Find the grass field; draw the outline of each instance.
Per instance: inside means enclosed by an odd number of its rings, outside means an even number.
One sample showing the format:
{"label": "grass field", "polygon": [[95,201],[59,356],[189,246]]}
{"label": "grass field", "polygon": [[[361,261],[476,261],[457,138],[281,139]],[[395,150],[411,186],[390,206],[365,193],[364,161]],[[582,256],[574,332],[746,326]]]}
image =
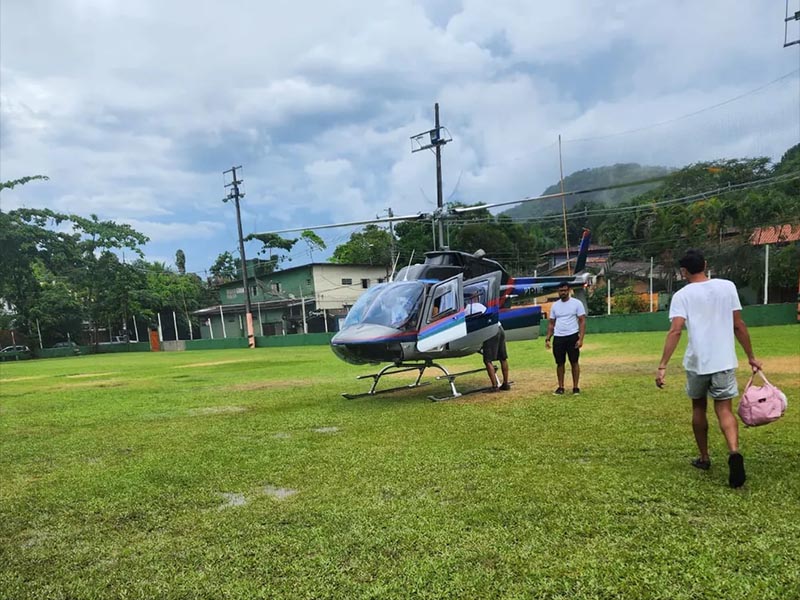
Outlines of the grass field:
{"label": "grass field", "polygon": [[[42,598],[537,598],[790,599],[800,597],[800,326],[752,328],[753,343],[770,379],[788,394],[791,407],[782,420],[763,428],[739,430],[749,478],[742,491],[728,488],[724,442],[711,413],[712,470],[701,473],[688,465],[695,453],[688,400],[683,396],[682,344],[671,363],[665,391],[652,384],[664,333],[587,335],[581,396],[554,397],[555,369],[541,341],[509,344],[513,390],[432,403],[426,395],[447,390],[444,382],[409,392],[348,401],[338,394],[368,387],[354,376],[371,371],[340,363],[326,347],[100,355],[0,364],[0,598]],[[478,355],[447,364],[455,371],[481,366]],[[484,386],[484,376],[474,375],[459,385]],[[748,375],[739,369],[740,389]]]}

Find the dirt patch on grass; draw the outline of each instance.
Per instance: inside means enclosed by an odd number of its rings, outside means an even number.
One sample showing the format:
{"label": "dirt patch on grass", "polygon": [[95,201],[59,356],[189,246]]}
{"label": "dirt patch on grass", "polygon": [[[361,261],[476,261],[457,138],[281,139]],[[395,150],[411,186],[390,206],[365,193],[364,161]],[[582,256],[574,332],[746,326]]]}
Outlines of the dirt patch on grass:
{"label": "dirt patch on grass", "polygon": [[291,434],[286,432],[277,432],[270,436],[274,439],[289,439],[291,438]]}
{"label": "dirt patch on grass", "polygon": [[[582,348],[580,359],[580,364],[589,364],[604,365],[612,364],[619,365],[624,364],[649,363],[654,360],[658,362],[661,348],[654,349],[653,357],[640,355],[624,355],[602,356],[594,356],[584,353]],[[553,362],[553,367],[555,370],[555,365]]]}
{"label": "dirt patch on grass", "polygon": [[55,389],[62,391],[80,389],[111,388],[124,386],[126,382],[119,380],[102,380],[100,381],[87,381],[85,382],[81,381],[67,385],[57,386]]}
{"label": "dirt patch on grass", "polygon": [[272,381],[265,381],[261,382],[254,382],[243,384],[239,384],[231,386],[226,386],[224,389],[228,391],[254,391],[272,389],[278,389],[290,387],[296,387],[297,383],[290,383],[279,381],[278,382]]}
{"label": "dirt patch on grass", "polygon": [[295,495],[298,493],[298,490],[273,486],[271,485],[265,485],[261,490],[263,494],[269,496],[278,500],[283,500]]}
{"label": "dirt patch on grass", "polygon": [[[771,357],[764,360],[765,375],[769,378],[771,373],[777,373],[794,375],[796,381],[800,374],[800,357],[796,356],[791,356],[787,357]],[[746,364],[741,368],[750,368]]]}
{"label": "dirt patch on grass", "polygon": [[189,411],[189,415],[194,416],[215,415],[222,414],[235,414],[248,411],[248,408],[240,406],[218,406],[214,407],[206,407],[191,409]]}
{"label": "dirt patch on grass", "polygon": [[99,377],[109,375],[116,374],[116,372],[102,372],[100,373],[85,373],[79,374],[65,375],[66,378],[71,379],[82,378]]}
{"label": "dirt patch on grass", "polygon": [[[558,400],[552,393],[557,385],[555,365],[545,368],[523,368],[510,370],[511,390],[491,393],[480,393],[480,392],[445,401],[469,404],[504,405],[534,399],[540,400],[544,398]],[[464,380],[461,384],[457,384],[457,389],[462,392],[485,385],[486,380]],[[568,386],[567,394],[559,399],[566,397],[572,398],[571,389],[571,375],[568,365],[565,378]],[[593,373],[588,379],[592,384],[597,384],[598,379]],[[633,372],[631,367],[627,367],[626,372]],[[584,378],[582,373],[581,381],[583,386]],[[604,366],[602,372],[607,371]]]}
{"label": "dirt patch on grass", "polygon": [[312,429],[313,432],[326,434],[331,433],[337,433],[341,430],[335,426],[325,426]]}
{"label": "dirt patch on grass", "polygon": [[224,492],[219,494],[223,498],[223,503],[218,508],[218,510],[223,510],[240,506],[243,506],[247,504],[247,501],[243,493],[234,493]]}
{"label": "dirt patch on grass", "polygon": [[11,378],[0,378],[0,381],[7,382],[27,381],[28,380],[40,379],[48,376],[44,375],[37,376],[31,376]]}
{"label": "dirt patch on grass", "polygon": [[49,544],[55,535],[49,531],[36,529],[32,529],[24,532],[24,536],[20,544],[24,548],[30,548]]}
{"label": "dirt patch on grass", "polygon": [[245,360],[228,360],[226,361],[217,361],[197,363],[192,363],[184,365],[179,365],[172,368],[176,369],[191,368],[215,366],[226,364],[231,364],[245,362],[249,362]]}

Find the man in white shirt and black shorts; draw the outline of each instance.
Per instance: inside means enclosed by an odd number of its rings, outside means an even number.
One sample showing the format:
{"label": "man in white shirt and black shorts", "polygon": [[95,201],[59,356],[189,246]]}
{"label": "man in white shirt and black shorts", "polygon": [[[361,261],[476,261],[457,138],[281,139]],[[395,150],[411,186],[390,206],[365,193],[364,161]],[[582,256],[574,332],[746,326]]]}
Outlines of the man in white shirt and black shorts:
{"label": "man in white shirt and black shorts", "polygon": [[741,316],[741,306],[735,285],[730,281],[722,279],[710,279],[705,275],[706,261],[701,251],[689,249],[679,262],[682,274],[689,283],[673,295],[669,313],[671,324],[656,375],[656,385],[660,388],[664,386],[667,365],[680,339],[683,326],[687,328],[689,340],[683,362],[686,373],[686,393],[692,401],[693,410],[692,425],[700,456],[690,462],[694,467],[707,471],[711,465],[708,448],[707,396],[712,397],[718,421],[729,449],[729,485],[734,488],[742,487],[746,478],[743,458],[739,451],[738,438],[738,424],[732,410],[732,400],[738,393],[735,370],[738,365],[734,341],[734,337],[744,350],[753,371],[760,369],[762,364],[754,357],[748,330]]}
{"label": "man in white shirt and black shorts", "polygon": [[546,349],[550,349],[551,337],[553,341],[552,347],[557,369],[558,388],[553,393],[562,396],[565,391],[564,385],[565,363],[568,356],[570,362],[573,385],[572,394],[580,394],[579,382],[580,374],[579,357],[584,338],[586,313],[585,308],[582,302],[570,296],[570,287],[568,282],[562,282],[558,288],[559,301],[552,305],[550,311],[548,329],[545,342]]}

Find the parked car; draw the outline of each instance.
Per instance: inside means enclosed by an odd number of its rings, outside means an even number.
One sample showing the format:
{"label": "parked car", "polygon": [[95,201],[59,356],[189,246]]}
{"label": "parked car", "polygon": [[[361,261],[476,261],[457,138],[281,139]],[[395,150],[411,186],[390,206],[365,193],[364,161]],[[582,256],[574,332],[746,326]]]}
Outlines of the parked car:
{"label": "parked car", "polygon": [[31,349],[27,346],[23,345],[14,345],[12,346],[8,346],[1,349],[0,352],[5,353],[11,353],[22,352],[29,353]]}
{"label": "parked car", "polygon": [[67,341],[63,341],[55,343],[52,348],[56,349],[60,349],[71,348],[74,355],[80,354],[80,349],[77,343],[71,340]]}
{"label": "parked car", "polygon": [[5,347],[0,350],[0,362],[12,361],[32,358],[33,356],[28,346],[22,345],[14,345]]}

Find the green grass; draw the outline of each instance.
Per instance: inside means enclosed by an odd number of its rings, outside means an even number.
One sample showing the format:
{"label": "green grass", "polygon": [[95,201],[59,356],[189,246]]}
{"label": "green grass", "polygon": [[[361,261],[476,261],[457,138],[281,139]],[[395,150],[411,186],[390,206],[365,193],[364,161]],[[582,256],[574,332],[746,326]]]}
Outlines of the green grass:
{"label": "green grass", "polygon": [[[509,344],[513,391],[433,403],[426,396],[447,391],[442,382],[410,392],[345,401],[339,394],[369,387],[354,376],[370,371],[339,363],[326,347],[86,356],[0,364],[0,598],[542,598],[785,599],[798,597],[800,583],[800,327],[752,328],[753,343],[770,379],[788,394],[791,407],[783,419],[766,427],[739,431],[749,479],[742,491],[728,489],[724,442],[711,413],[712,470],[702,473],[687,465],[695,453],[680,365],[681,347],[671,363],[665,391],[652,384],[664,333],[610,334],[586,337],[581,397],[554,397],[555,373],[542,341]],[[448,363],[454,372],[480,366],[478,355]],[[483,375],[466,376],[460,387],[485,385]],[[297,491],[284,499],[266,492],[277,488]],[[745,369],[739,369],[740,388],[746,381]]]}

